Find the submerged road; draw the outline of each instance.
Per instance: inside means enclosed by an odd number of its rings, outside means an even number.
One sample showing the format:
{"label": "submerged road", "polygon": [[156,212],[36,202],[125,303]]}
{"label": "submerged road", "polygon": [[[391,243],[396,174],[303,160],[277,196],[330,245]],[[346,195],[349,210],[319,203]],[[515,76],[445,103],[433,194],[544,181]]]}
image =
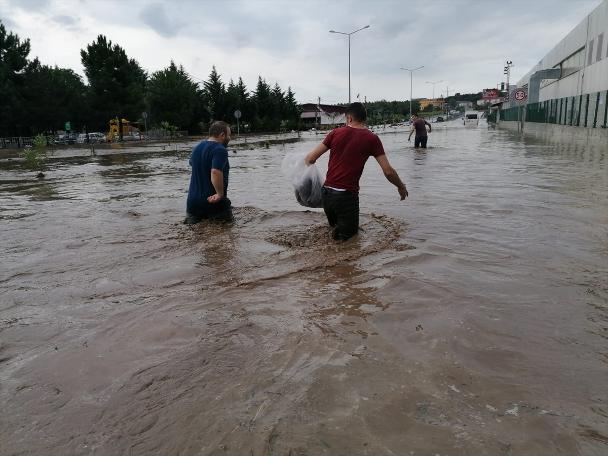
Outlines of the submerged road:
{"label": "submerged road", "polygon": [[105,152],[95,157],[66,157],[49,160],[46,180],[36,180],[15,161],[0,160],[0,455],[434,455],[605,455],[608,451],[608,153],[605,145],[545,141],[481,127],[465,128],[457,122],[435,126],[427,150],[414,150],[404,130],[386,129],[380,136],[392,162],[406,182],[411,196],[402,203],[373,160],[368,162],[361,185],[362,234],[352,242],[337,245],[329,239],[322,212],[298,207],[288,181],[280,173],[284,153],[309,150],[323,137],[306,134],[300,142],[232,152],[229,196],[237,208],[235,225],[182,226],[189,175],[187,150]]}

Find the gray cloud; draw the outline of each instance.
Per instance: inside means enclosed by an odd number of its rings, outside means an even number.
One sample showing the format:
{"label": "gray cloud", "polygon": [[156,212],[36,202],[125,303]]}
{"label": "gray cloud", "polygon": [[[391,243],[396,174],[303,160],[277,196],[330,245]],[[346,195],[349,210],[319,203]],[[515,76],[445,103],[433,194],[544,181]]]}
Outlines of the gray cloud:
{"label": "gray cloud", "polygon": [[73,26],[77,24],[78,20],[75,18],[71,16],[65,15],[57,15],[52,18],[54,22],[55,22],[61,25],[69,26]]}
{"label": "gray cloud", "polygon": [[140,16],[143,22],[154,30],[160,35],[164,37],[169,38],[176,36],[179,32],[184,23],[181,21],[170,18],[167,13],[163,4],[159,3],[155,3],[147,6],[142,9]]}
{"label": "gray cloud", "polygon": [[[0,0],[0,16],[15,17],[16,12],[30,16],[16,22],[14,30],[25,38],[32,38],[33,52],[43,60],[54,62],[60,56],[62,65],[79,68],[79,49],[100,32],[122,46],[149,71],[164,68],[171,59],[184,65],[194,76],[206,78],[214,63],[225,80],[242,76],[251,89],[259,74],[271,82],[278,81],[282,87],[293,86],[299,101],[312,101],[318,96],[329,102],[343,101],[347,90],[348,53],[346,36],[329,34],[330,29],[347,32],[369,24],[370,28],[353,35],[351,53],[352,81],[353,94],[360,93],[369,99],[409,99],[409,74],[398,68],[424,65],[424,69],[414,75],[414,96],[431,96],[432,87],[424,81],[445,80],[435,88],[438,95],[449,85],[451,91],[470,92],[497,85],[503,77],[503,61],[508,58],[516,63],[511,77],[515,80],[525,73],[598,4],[601,0],[511,0],[507,2],[472,0],[436,0],[425,2],[410,0],[309,0],[302,2],[283,0],[179,0],[129,0],[129,14],[107,14],[113,11],[125,11],[125,0]],[[36,26],[41,15],[49,23],[62,25],[55,35]],[[59,41],[65,30],[70,32],[70,42]],[[73,27],[87,23],[87,29],[72,33]],[[179,36],[180,46],[175,46],[172,38]]]}
{"label": "gray cloud", "polygon": [[78,32],[82,31],[82,27],[80,25],[80,19],[76,17],[64,14],[60,14],[52,17],[52,21],[66,29],[71,31]]}
{"label": "gray cloud", "polygon": [[43,12],[49,5],[51,0],[12,0],[9,2],[11,6],[18,7],[24,10],[36,12]]}

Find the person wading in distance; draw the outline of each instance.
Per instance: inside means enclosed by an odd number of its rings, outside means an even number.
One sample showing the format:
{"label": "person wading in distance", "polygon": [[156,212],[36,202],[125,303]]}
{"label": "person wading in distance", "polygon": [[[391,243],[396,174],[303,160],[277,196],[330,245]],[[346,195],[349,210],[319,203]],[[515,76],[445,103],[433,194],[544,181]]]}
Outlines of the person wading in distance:
{"label": "person wading in distance", "polygon": [[[408,137],[408,141],[410,141],[413,132],[415,131],[415,136],[414,147],[416,148],[420,147],[427,148],[428,133],[432,132],[432,126],[424,119],[418,116],[418,113],[413,113],[412,120],[411,129]],[[430,127],[427,134],[426,126]]]}
{"label": "person wading in distance", "polygon": [[355,102],[348,106],[346,114],[347,126],[332,130],[322,142],[306,155],[305,160],[307,165],[314,164],[321,155],[330,150],[328,169],[323,188],[323,207],[329,223],[333,230],[333,238],[337,240],[346,240],[358,233],[359,223],[359,181],[368,158],[372,156],[376,159],[388,181],[397,187],[401,201],[409,195],[406,187],[397,173],[390,164],[378,136],[367,129],[365,125],[367,114],[363,103]]}

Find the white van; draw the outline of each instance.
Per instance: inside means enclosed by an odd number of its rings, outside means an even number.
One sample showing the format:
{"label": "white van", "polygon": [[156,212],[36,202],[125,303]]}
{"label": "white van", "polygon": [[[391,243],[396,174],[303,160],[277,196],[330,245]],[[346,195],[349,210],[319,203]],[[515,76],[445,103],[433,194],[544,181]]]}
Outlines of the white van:
{"label": "white van", "polygon": [[465,126],[476,126],[480,123],[479,122],[480,113],[476,111],[466,111],[463,120]]}

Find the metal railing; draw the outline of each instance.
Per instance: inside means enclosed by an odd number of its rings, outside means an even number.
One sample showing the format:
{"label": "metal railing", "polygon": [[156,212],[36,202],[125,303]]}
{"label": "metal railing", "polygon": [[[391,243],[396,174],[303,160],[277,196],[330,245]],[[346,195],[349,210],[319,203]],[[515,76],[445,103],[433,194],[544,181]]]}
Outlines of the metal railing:
{"label": "metal railing", "polygon": [[500,110],[500,121],[517,121],[521,119],[522,112],[517,112],[521,109],[525,111],[525,122],[554,124],[590,128],[608,128],[608,90],[577,96],[566,97],[528,104],[521,107],[514,107]]}

